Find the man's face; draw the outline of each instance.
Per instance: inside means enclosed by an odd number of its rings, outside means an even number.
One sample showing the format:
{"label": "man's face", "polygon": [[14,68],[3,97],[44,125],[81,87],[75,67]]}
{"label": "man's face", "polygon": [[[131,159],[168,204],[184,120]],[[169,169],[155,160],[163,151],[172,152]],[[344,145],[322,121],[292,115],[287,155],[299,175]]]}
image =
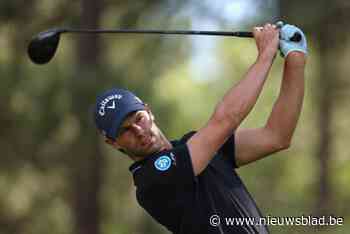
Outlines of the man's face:
{"label": "man's face", "polygon": [[153,153],[161,151],[164,147],[160,134],[160,132],[154,123],[153,116],[149,110],[143,110],[134,112],[127,117],[123,122],[120,128],[118,136],[115,142],[110,143],[118,148],[123,150],[129,155],[139,157],[143,157]]}

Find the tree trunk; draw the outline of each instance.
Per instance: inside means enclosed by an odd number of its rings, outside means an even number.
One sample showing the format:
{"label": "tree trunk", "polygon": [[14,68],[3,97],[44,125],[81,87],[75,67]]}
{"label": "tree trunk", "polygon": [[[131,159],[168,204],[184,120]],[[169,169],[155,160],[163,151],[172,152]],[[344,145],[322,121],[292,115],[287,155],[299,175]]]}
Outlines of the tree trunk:
{"label": "tree trunk", "polygon": [[[330,171],[331,157],[334,153],[334,140],[335,136],[331,131],[334,127],[333,119],[336,106],[340,101],[340,98],[336,99],[337,89],[340,85],[342,73],[338,68],[341,61],[338,60],[339,55],[343,54],[343,46],[347,39],[347,34],[344,30],[347,26],[349,18],[349,5],[344,1],[306,1],[297,0],[295,1],[280,1],[281,14],[282,18],[288,22],[299,25],[308,31],[310,37],[314,36],[317,48],[320,53],[319,59],[320,69],[318,76],[318,85],[315,100],[317,105],[316,109],[318,113],[318,127],[319,135],[315,157],[317,161],[319,170],[314,212],[315,215],[330,215],[332,211],[332,199],[333,193],[331,183],[332,180]],[[305,16],[300,19],[300,15]],[[311,12],[308,10],[315,9]]]}
{"label": "tree trunk", "polygon": [[339,97],[339,101],[336,97],[337,93],[337,87],[340,86],[342,74],[339,68],[340,61],[338,59],[343,53],[343,46],[347,40],[347,35],[344,31],[347,25],[349,19],[348,8],[339,3],[335,2],[328,13],[327,17],[323,17],[318,26],[317,38],[319,42],[320,60],[320,76],[321,80],[318,82],[320,93],[318,105],[319,113],[319,127],[320,131],[319,140],[319,147],[316,155],[319,159],[319,176],[318,197],[316,205],[315,212],[318,215],[329,215],[332,211],[332,195],[333,195],[331,183],[332,180],[330,171],[331,157],[334,153],[334,141],[335,135],[331,133],[335,126],[333,122],[336,108],[336,104],[341,102]]}
{"label": "tree trunk", "polygon": [[318,144],[318,148],[315,155],[318,160],[319,173],[318,182],[318,186],[314,213],[317,215],[327,214],[331,207],[331,198],[332,190],[331,192],[330,163],[330,157],[333,145],[333,138],[331,132],[333,115],[332,115],[334,107],[333,94],[334,91],[331,82],[332,75],[336,75],[335,72],[331,74],[333,63],[332,59],[330,56],[330,49],[328,43],[328,36],[326,35],[321,36],[323,33],[321,28],[319,39],[320,47],[322,48],[320,51],[320,73],[319,77],[320,81],[318,82],[319,98],[317,99],[318,123],[319,135]]}
{"label": "tree trunk", "polygon": [[[96,234],[100,233],[100,206],[99,201],[102,176],[103,158],[100,150],[98,137],[93,130],[92,115],[89,111],[94,100],[95,94],[97,91],[97,78],[99,74],[100,54],[99,40],[97,35],[79,35],[77,46],[77,67],[76,76],[73,78],[71,88],[73,103],[73,111],[79,122],[80,126],[80,134],[76,142],[72,148],[73,176],[72,185],[73,183],[73,205],[75,220],[75,233],[82,234]],[[101,12],[100,1],[88,0],[81,0],[81,16],[80,18],[82,23],[81,27],[93,28],[97,28],[99,24]]]}

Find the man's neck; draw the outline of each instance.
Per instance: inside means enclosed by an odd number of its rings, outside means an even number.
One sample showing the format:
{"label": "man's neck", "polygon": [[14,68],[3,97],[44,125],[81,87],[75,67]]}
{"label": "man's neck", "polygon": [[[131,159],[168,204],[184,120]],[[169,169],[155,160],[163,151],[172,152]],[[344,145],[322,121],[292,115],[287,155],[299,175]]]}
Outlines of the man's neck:
{"label": "man's neck", "polygon": [[[173,147],[171,143],[159,129],[159,135],[162,142],[162,147],[157,151],[152,153],[151,155],[154,154],[159,153],[159,152],[172,149]],[[138,162],[136,161],[141,161],[148,157],[149,155],[145,156],[129,156],[133,161]]]}
{"label": "man's neck", "polygon": [[169,150],[173,148],[173,147],[171,143],[165,136],[161,131],[159,131],[160,135],[161,138],[163,142],[163,146],[160,151],[167,150]]}

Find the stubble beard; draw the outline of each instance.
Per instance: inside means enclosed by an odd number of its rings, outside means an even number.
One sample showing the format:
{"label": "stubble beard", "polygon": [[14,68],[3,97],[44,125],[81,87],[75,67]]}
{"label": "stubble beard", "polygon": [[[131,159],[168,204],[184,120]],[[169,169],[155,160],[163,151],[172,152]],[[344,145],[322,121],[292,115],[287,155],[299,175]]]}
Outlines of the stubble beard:
{"label": "stubble beard", "polygon": [[150,147],[146,149],[130,150],[124,150],[128,155],[136,158],[140,160],[150,155],[160,152],[169,148],[167,141],[168,143],[168,141],[161,131],[159,129],[155,124],[153,124],[151,132],[151,137],[154,138],[154,141]]}

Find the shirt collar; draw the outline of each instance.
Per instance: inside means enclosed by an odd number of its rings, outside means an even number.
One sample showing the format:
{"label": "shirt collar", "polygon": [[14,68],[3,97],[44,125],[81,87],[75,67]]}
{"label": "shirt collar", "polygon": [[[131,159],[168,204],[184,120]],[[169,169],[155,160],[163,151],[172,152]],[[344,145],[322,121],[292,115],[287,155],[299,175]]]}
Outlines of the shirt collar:
{"label": "shirt collar", "polygon": [[[155,157],[159,155],[164,154],[164,152],[170,151],[168,150],[164,150],[159,152],[158,152],[147,156],[143,159],[139,161],[136,161],[130,165],[129,170],[133,175],[137,170],[142,168],[142,167],[150,158]],[[170,142],[174,148],[175,147],[181,143],[181,142],[177,140],[172,140],[174,141],[170,141]]]}

